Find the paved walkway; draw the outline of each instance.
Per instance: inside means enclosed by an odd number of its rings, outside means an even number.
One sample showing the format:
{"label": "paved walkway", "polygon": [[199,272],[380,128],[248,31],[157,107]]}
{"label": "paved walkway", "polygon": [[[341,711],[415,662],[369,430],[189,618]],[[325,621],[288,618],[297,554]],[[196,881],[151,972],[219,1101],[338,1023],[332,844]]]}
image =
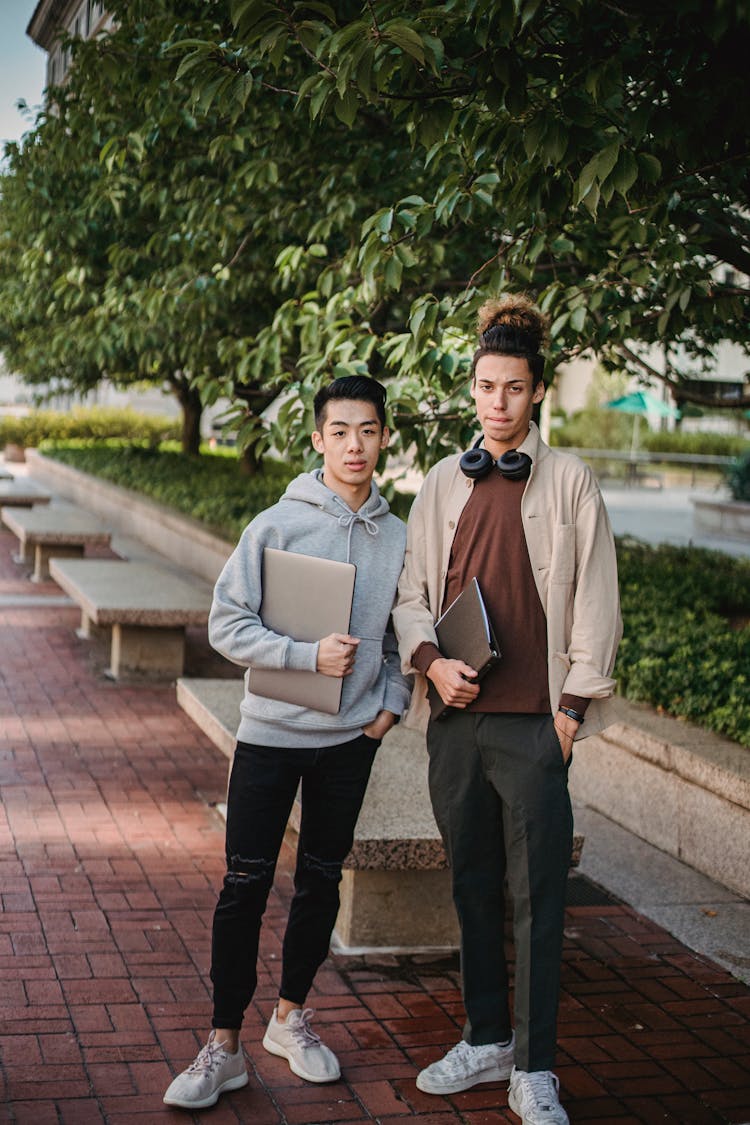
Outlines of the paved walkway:
{"label": "paved walkway", "polygon": [[[192,1059],[206,1032],[210,917],[223,870],[223,826],[213,806],[223,797],[227,762],[176,705],[173,685],[114,684],[101,677],[107,652],[75,637],[78,614],[53,585],[30,586],[10,557],[16,541],[3,529],[0,533],[0,1045],[3,1092],[0,1121],[74,1125],[187,1121],[191,1115],[162,1106],[161,1096],[172,1075]],[[750,988],[579,876],[571,878],[560,1019],[558,1072],[572,1123],[750,1123]],[[251,1085],[200,1116],[203,1121],[301,1125],[417,1122],[421,1125],[488,1125],[519,1120],[507,1109],[506,1085],[500,1083],[443,1099],[420,1094],[413,1083],[417,1070],[457,1040],[462,1019],[456,958],[437,963],[418,957],[329,958],[310,999],[325,1038],[340,1056],[345,1080],[325,1088],[305,1084],[259,1046],[275,994],[285,907],[291,888],[290,855],[284,853],[264,926],[258,993],[249,1012],[244,1041],[250,1056]],[[216,675],[221,666],[197,630],[190,637],[187,673]]]}

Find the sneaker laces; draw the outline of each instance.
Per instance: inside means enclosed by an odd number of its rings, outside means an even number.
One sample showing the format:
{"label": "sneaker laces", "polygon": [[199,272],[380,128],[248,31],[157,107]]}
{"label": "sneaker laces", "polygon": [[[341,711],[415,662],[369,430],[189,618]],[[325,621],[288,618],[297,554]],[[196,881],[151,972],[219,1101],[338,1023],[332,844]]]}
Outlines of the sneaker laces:
{"label": "sneaker laces", "polygon": [[[286,1017],[285,1025],[289,1033],[303,1050],[321,1044],[321,1038],[310,1028],[310,1021],[314,1014],[314,1010],[310,1008],[302,1010],[295,1010]],[[296,1012],[300,1013],[290,1022],[291,1018]]]}
{"label": "sneaker laces", "polygon": [[540,1110],[549,1111],[556,1108],[556,1104],[559,1100],[559,1079],[552,1071],[534,1071],[526,1073],[523,1081],[528,1087]]}
{"label": "sneaker laces", "polygon": [[449,1050],[442,1061],[449,1073],[462,1076],[468,1073],[473,1060],[477,1057],[476,1053],[478,1048],[471,1045],[465,1040],[461,1039],[454,1047]]}
{"label": "sneaker laces", "polygon": [[220,1065],[223,1060],[221,1056],[227,1054],[226,1046],[223,1041],[217,1044],[215,1040],[215,1032],[212,1031],[207,1042],[187,1069],[188,1074],[209,1074]]}

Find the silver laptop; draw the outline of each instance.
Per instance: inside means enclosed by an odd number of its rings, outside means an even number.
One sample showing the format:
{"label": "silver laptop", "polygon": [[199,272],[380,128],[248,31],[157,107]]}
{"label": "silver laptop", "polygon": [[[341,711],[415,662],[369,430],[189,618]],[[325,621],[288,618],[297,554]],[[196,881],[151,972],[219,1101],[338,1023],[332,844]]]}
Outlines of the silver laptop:
{"label": "silver laptop", "polygon": [[[264,548],[262,568],[262,600],[259,614],[264,625],[278,634],[289,636],[298,641],[315,642],[334,632],[345,634],[349,633],[356,569],[355,565],[272,548]],[[252,693],[332,714],[339,713],[343,678],[328,676],[321,673],[286,669],[268,669],[251,667],[248,672],[248,690]]]}

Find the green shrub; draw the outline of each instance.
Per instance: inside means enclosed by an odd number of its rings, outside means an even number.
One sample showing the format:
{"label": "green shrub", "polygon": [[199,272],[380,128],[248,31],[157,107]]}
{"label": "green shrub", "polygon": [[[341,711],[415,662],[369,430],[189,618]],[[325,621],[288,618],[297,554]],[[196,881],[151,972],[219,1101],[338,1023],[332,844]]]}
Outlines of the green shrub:
{"label": "green shrub", "polygon": [[[633,430],[633,416],[616,411],[603,409],[588,409],[576,413],[567,423],[551,430],[550,443],[557,446],[599,449],[630,450]],[[707,432],[688,433],[680,431],[652,431],[643,417],[640,423],[638,442],[639,448],[653,452],[724,456],[738,456],[748,450],[748,439],[742,436]]]}
{"label": "green shrub", "polygon": [[550,444],[557,446],[599,449],[624,450],[631,447],[633,424],[632,417],[616,411],[600,409],[587,409],[576,413],[567,423],[552,430],[550,436]]}
{"label": "green shrub", "polygon": [[706,432],[697,432],[693,433],[677,431],[651,431],[642,426],[640,447],[650,451],[734,457],[748,449],[748,439],[737,435]]}
{"label": "green shrub", "polygon": [[618,541],[618,560],[624,631],[615,671],[619,692],[629,699],[646,702],[674,716],[683,717],[750,747],[750,562],[710,551],[666,546],[655,548],[629,540]]}
{"label": "green shrub", "polygon": [[242,474],[236,454],[230,457],[224,452],[204,451],[200,457],[187,457],[174,446],[151,447],[111,440],[105,443],[91,444],[83,442],[60,444],[44,443],[44,453],[76,468],[147,496],[203,523],[214,532],[234,542],[252,517],[276,501],[296,472],[284,463],[265,460],[263,473],[252,477]]}
{"label": "green shrub", "polygon": [[727,481],[732,497],[739,501],[750,501],[750,451],[743,456],[727,470]]}
{"label": "green shrub", "polygon": [[179,420],[163,416],[142,414],[130,409],[94,407],[90,408],[79,407],[68,412],[44,410],[37,410],[22,416],[0,416],[0,447],[12,443],[28,447],[36,447],[46,440],[62,442],[72,440],[99,441],[118,437],[153,445],[165,440],[179,438],[181,425]]}

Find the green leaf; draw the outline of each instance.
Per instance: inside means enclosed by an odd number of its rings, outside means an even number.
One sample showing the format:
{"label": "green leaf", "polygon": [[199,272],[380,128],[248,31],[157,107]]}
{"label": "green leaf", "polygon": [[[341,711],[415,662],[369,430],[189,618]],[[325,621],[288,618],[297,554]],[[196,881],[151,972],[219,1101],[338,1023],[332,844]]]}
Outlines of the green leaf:
{"label": "green leaf", "polygon": [[550,335],[552,339],[558,338],[562,333],[570,318],[570,314],[567,310],[560,314],[553,322],[550,329]]}
{"label": "green leaf", "polygon": [[398,290],[400,286],[403,272],[403,265],[399,258],[394,254],[390,256],[386,266],[384,277],[385,283],[388,288],[394,290]]}
{"label": "green leaf", "polygon": [[597,174],[598,164],[598,154],[589,160],[582,170],[576,183],[574,197],[575,204],[579,204],[590,190],[593,184]]}
{"label": "green leaf", "polygon": [[546,116],[540,113],[536,115],[529,125],[525,128],[523,141],[525,151],[529,160],[532,160],[536,155],[541,141],[546,131],[548,122]]}
{"label": "green leaf", "polygon": [[618,162],[618,158],[621,150],[620,142],[616,141],[604,148],[598,155],[596,159],[596,174],[600,182],[604,181]]}
{"label": "green leaf", "polygon": [[658,183],[662,175],[662,165],[660,160],[655,156],[649,153],[639,153],[637,157],[639,174],[644,181],[648,183]]}
{"label": "green leaf", "polygon": [[395,21],[384,26],[381,30],[382,39],[393,43],[408,55],[423,65],[425,61],[425,55],[422,40],[418,33],[405,23]]}
{"label": "green leaf", "polygon": [[356,93],[350,89],[340,96],[334,101],[334,110],[337,116],[342,122],[348,126],[352,125],[356,117],[358,106],[358,99]]}
{"label": "green leaf", "polygon": [[574,309],[570,317],[570,325],[575,332],[581,332],[584,326],[587,312],[585,305],[580,305]]}
{"label": "green leaf", "polygon": [[624,196],[636,180],[638,175],[638,164],[632,152],[626,149],[621,149],[617,163],[612,173],[612,182],[618,192]]}

